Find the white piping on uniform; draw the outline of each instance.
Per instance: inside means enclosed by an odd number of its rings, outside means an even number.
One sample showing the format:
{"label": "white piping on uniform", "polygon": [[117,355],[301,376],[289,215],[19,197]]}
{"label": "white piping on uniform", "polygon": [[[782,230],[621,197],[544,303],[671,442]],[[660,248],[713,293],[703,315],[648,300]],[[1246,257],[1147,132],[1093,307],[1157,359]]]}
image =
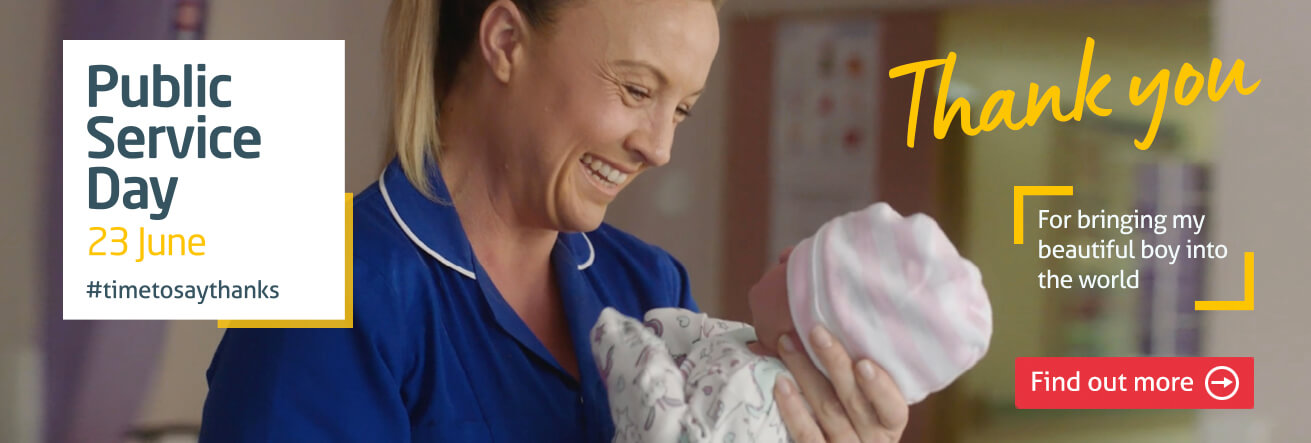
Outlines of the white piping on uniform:
{"label": "white piping on uniform", "polygon": [[[385,183],[386,170],[384,170],[379,179],[379,187],[385,201],[393,217],[410,240],[416,244],[424,251],[446,266],[471,279],[476,279],[476,275],[472,272],[451,262],[430,248],[414,234],[399,214],[391,200]],[[593,264],[595,256],[595,250],[590,240],[585,233],[581,233],[589,248],[589,257],[586,262],[577,266],[578,271],[584,270],[588,268]]]}
{"label": "white piping on uniform", "polygon": [[590,240],[585,233],[580,233],[583,237],[587,243],[589,247],[589,257],[587,261],[576,268],[579,270],[584,270],[591,266],[593,262],[595,257],[595,253],[594,248]]}
{"label": "white piping on uniform", "polygon": [[444,265],[471,279],[477,280],[475,274],[467,269],[454,264],[430,248],[415,235],[398,213],[390,198],[385,182],[386,169],[379,178],[380,189],[384,199],[393,217],[408,237],[424,251],[435,258]]}

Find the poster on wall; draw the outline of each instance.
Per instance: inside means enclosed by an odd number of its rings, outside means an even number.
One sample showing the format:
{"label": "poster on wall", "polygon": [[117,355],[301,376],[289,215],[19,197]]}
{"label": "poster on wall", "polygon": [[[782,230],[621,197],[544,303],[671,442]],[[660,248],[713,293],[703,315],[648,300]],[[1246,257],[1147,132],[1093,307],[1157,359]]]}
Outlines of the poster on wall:
{"label": "poster on wall", "polygon": [[182,40],[198,40],[204,38],[204,28],[206,4],[204,0],[177,0],[174,4],[172,27],[175,39]]}
{"label": "poster on wall", "polygon": [[826,220],[873,203],[876,144],[877,63],[877,23],[872,19],[856,20],[795,20],[781,23],[777,35],[774,64],[773,107],[771,119],[771,252],[780,252],[815,232]]}

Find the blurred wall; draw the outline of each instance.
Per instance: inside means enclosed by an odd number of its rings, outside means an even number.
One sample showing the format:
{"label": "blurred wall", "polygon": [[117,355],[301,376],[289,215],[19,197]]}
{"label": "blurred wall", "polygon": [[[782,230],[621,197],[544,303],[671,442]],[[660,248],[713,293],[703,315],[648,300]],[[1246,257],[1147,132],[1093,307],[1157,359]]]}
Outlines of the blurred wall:
{"label": "blurred wall", "polygon": [[[1132,76],[1150,78],[1163,68],[1176,72],[1184,61],[1205,68],[1211,58],[1208,7],[1204,2],[1159,2],[1152,4],[1021,6],[952,9],[944,14],[942,50],[958,53],[951,86],[953,96],[965,96],[972,104],[976,125],[979,109],[994,90],[1009,89],[1017,93],[1015,116],[1024,116],[1030,82],[1037,83],[1042,90],[1054,85],[1062,88],[1061,108],[1069,111],[1075,91],[1086,37],[1096,39],[1089,81],[1107,73],[1113,80],[1098,98],[1098,104],[1114,112],[1104,119],[1085,112],[1083,122],[1057,122],[1046,110],[1036,125],[1014,132],[1005,127],[961,140],[963,151],[947,154],[967,156],[964,191],[966,236],[961,252],[979,266],[993,303],[995,322],[993,340],[987,356],[957,384],[972,398],[992,406],[985,422],[961,434],[964,442],[1126,441],[1141,442],[1191,442],[1197,439],[1193,415],[1154,411],[1080,412],[1063,416],[1045,411],[1013,411],[1015,357],[1049,355],[1045,345],[1055,331],[1048,330],[1054,299],[1072,293],[1038,289],[1034,271],[1052,266],[1037,257],[1033,248],[1012,246],[1012,186],[1024,184],[1063,184],[1054,167],[1066,147],[1061,144],[1060,132],[1077,125],[1151,121],[1152,106],[1132,107],[1127,94]],[[1215,105],[1206,99],[1188,107],[1168,106],[1161,124],[1175,127],[1182,157],[1202,161],[1207,160],[1213,147]],[[1107,296],[1118,312],[1132,312],[1136,298]],[[1119,147],[1125,156],[1143,155],[1131,143],[1136,134],[1124,137]],[[1133,323],[1117,329],[1125,343],[1135,343]],[[1159,135],[1153,149],[1159,154],[1164,148],[1165,139]],[[922,123],[919,130],[931,130],[931,123]]]}
{"label": "blurred wall", "polygon": [[1308,107],[1311,102],[1311,63],[1305,54],[1311,31],[1305,20],[1311,16],[1311,3],[1270,0],[1212,0],[1216,55],[1228,64],[1237,58],[1245,59],[1248,79],[1261,79],[1260,89],[1249,96],[1228,95],[1218,105],[1214,208],[1217,240],[1230,246],[1230,259],[1214,262],[1210,272],[1213,299],[1241,299],[1243,292],[1242,256],[1235,251],[1255,251],[1255,310],[1251,312],[1209,312],[1205,349],[1209,355],[1255,357],[1255,410],[1251,411],[1219,411],[1203,413],[1200,425],[1207,442],[1281,442],[1306,441],[1311,435],[1311,421],[1306,418],[1306,400],[1311,391],[1311,351],[1306,343],[1311,334],[1307,317],[1311,310],[1307,286],[1307,267],[1311,236],[1306,225],[1311,218],[1310,182],[1308,178],[1311,156],[1306,135]]}
{"label": "blurred wall", "polygon": [[207,39],[285,39],[308,40],[322,39],[345,40],[346,64],[346,192],[358,192],[378,178],[386,151],[383,137],[386,120],[382,67],[382,29],[389,1],[381,0],[210,0],[207,27]]}
{"label": "blurred wall", "polygon": [[53,4],[45,1],[7,1],[0,4],[0,40],[5,42],[0,62],[0,133],[5,140],[0,155],[0,188],[11,190],[5,197],[4,215],[0,219],[0,304],[0,379],[0,441],[21,443],[38,441],[41,389],[37,328],[38,310],[37,288],[43,283],[41,240],[45,202],[41,198],[54,194],[37,192],[45,183],[42,172],[50,169],[46,138],[47,118],[55,105],[49,102],[52,75],[47,75],[55,60],[53,54],[59,43],[54,40]]}
{"label": "blurred wall", "polygon": [[[1163,68],[1175,73],[1184,61],[1205,69],[1210,61],[1209,22],[1206,3],[1105,7],[1088,5],[1048,7],[955,9],[944,13],[942,50],[958,53],[951,86],[954,95],[962,92],[971,103],[976,126],[979,109],[991,93],[1001,88],[1017,92],[1014,114],[1017,119],[1024,115],[1030,81],[1044,90],[1053,85],[1060,86],[1062,110],[1071,110],[1086,36],[1093,36],[1096,42],[1089,82],[1106,73],[1113,79],[1096,102],[1114,112],[1104,119],[1085,112],[1083,122],[1057,122],[1046,110],[1036,125],[1015,132],[1004,127],[964,139],[965,151],[948,155],[968,155],[966,191],[966,241],[961,251],[980,267],[998,320],[989,354],[964,379],[966,388],[997,404],[1010,404],[1013,394],[1013,363],[1015,357],[1044,355],[1042,328],[1046,302],[1065,293],[1038,289],[1034,270],[1050,268],[1031,248],[1012,246],[1012,186],[1023,184],[1059,184],[1061,177],[1053,177],[1054,156],[1064,148],[1058,145],[1057,132],[1072,125],[1089,125],[1098,120],[1149,122],[1153,108],[1148,103],[1136,108],[1129,103],[1127,90],[1132,76],[1150,78]],[[1167,106],[1162,125],[1175,125],[1187,156],[1205,160],[1212,147],[1215,104],[1205,99],[1187,107]],[[1139,154],[1127,136],[1121,148],[1132,154]],[[931,122],[921,122],[919,130],[932,130]],[[941,75],[941,69],[933,70],[934,79]]]}
{"label": "blurred wall", "polygon": [[[384,143],[385,116],[381,48],[383,23],[389,2],[362,0],[285,0],[273,2],[261,0],[210,1],[206,38],[213,39],[321,39],[345,40],[346,60],[346,175],[345,192],[357,192],[376,180],[387,153]],[[155,383],[151,388],[138,423],[142,425],[198,424],[207,389],[204,375],[222,332],[213,321],[171,321],[168,326]]]}

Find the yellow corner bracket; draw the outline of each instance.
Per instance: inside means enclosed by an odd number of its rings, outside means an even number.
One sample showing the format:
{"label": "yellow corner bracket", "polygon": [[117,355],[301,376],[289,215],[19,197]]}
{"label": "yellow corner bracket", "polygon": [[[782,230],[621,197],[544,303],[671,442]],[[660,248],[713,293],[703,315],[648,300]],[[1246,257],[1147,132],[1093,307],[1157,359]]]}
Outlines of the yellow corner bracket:
{"label": "yellow corner bracket", "polygon": [[1072,196],[1074,191],[1072,186],[1014,186],[1014,244],[1019,245],[1024,243],[1024,225],[1023,221],[1024,211],[1024,197],[1032,195],[1039,196]]}
{"label": "yellow corner bracket", "polygon": [[1244,252],[1244,300],[1199,301],[1195,301],[1195,310],[1202,311],[1249,311],[1254,310],[1254,252]]}
{"label": "yellow corner bracket", "polygon": [[217,320],[217,328],[353,328],[353,193],[345,193],[345,289],[345,296],[344,319],[340,320]]}

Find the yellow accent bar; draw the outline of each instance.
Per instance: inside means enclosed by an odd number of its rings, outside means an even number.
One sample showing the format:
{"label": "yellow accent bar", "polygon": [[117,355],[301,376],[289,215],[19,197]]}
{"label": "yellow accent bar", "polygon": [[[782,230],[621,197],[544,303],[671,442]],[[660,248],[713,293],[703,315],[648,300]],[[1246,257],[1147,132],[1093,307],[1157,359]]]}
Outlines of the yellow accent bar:
{"label": "yellow accent bar", "polygon": [[1032,195],[1041,196],[1072,196],[1074,191],[1072,186],[1014,186],[1014,244],[1019,245],[1024,243],[1024,225],[1023,221],[1024,207],[1024,197]]}
{"label": "yellow accent bar", "polygon": [[353,328],[353,193],[345,193],[345,200],[345,316],[343,320],[217,320],[217,328]]}
{"label": "yellow accent bar", "polygon": [[1245,279],[1244,286],[1244,300],[1200,301],[1195,301],[1195,310],[1202,311],[1235,311],[1244,310],[1249,311],[1254,310],[1254,252],[1244,252],[1244,275]]}

